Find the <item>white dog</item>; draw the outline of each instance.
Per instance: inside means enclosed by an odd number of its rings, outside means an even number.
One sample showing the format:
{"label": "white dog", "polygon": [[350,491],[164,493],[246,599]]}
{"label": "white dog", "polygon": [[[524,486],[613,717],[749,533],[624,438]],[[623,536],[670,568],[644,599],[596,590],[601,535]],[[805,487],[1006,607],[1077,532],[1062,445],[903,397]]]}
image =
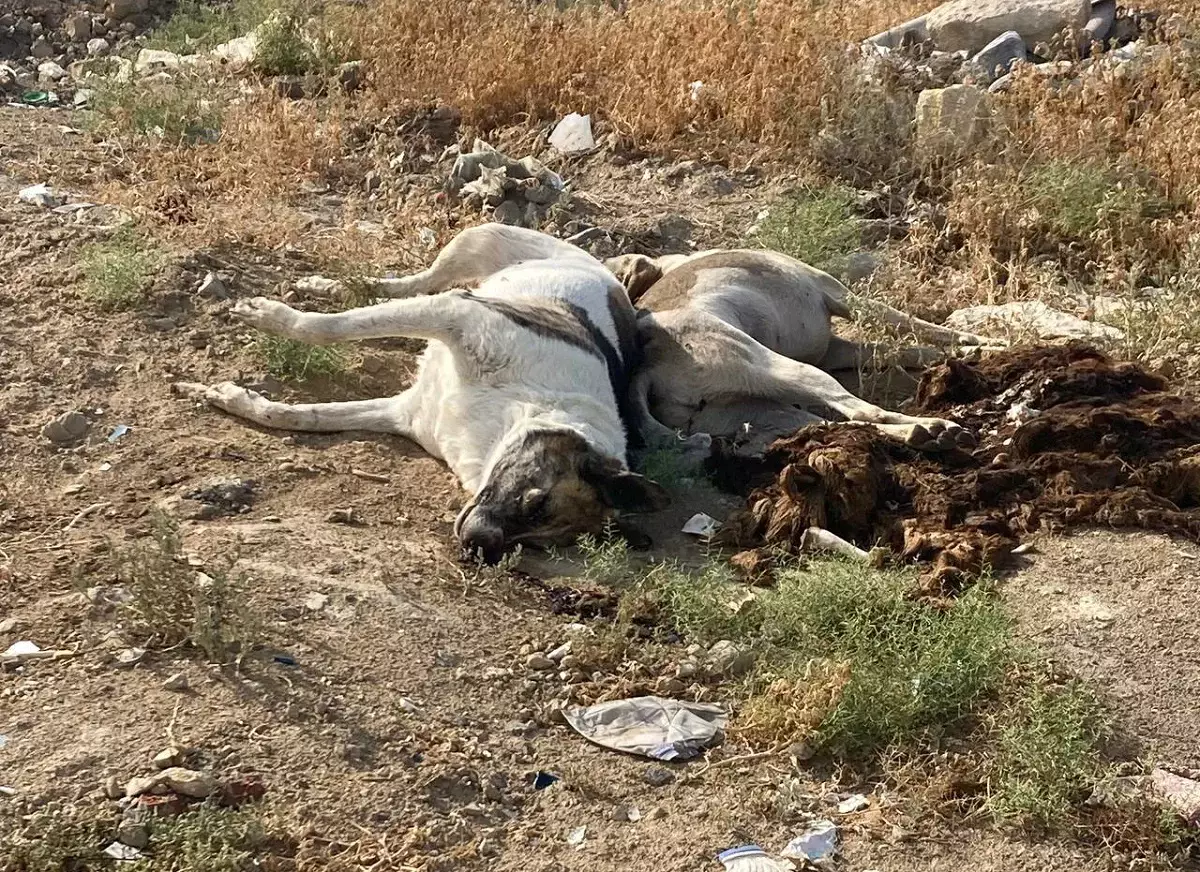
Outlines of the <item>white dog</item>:
{"label": "white dog", "polygon": [[[759,454],[770,442],[805,425],[828,420],[870,425],[917,448],[947,448],[972,444],[973,436],[948,420],[914,417],[882,409],[850,393],[828,372],[855,368],[869,361],[875,349],[833,335],[832,317],[850,318],[846,288],[830,275],[782,254],[757,250],[730,250],[653,258],[628,254],[605,262],[622,280],[639,311],[638,330],[643,360],[632,382],[631,408],[635,425],[649,444],[678,445],[681,432],[688,450],[706,450],[713,435],[739,441],[746,452]],[[880,303],[869,304],[886,322],[922,333],[938,344],[993,346],[1003,343],[925,322]],[[905,366],[922,367],[945,355],[934,347],[907,348]]]}
{"label": "white dog", "polygon": [[307,431],[361,430],[405,435],[448,464],[471,497],[456,519],[455,532],[466,554],[494,563],[516,544],[571,543],[579,534],[599,532],[615,511],[646,511],[667,505],[665,490],[627,468],[627,435],[620,415],[636,355],[635,313],[622,285],[604,265],[577,247],[544,234],[491,223],[464,231],[447,245],[429,269],[409,277],[377,281],[379,295],[404,298],[334,314],[305,313],[264,297],[238,302],[232,313],[243,321],[268,332],[314,344],[403,336],[429,340],[414,384],[398,396],[364,401],[299,405],[277,403],[229,382],[215,386],[183,384],[178,387],[229,413],[267,427]]}

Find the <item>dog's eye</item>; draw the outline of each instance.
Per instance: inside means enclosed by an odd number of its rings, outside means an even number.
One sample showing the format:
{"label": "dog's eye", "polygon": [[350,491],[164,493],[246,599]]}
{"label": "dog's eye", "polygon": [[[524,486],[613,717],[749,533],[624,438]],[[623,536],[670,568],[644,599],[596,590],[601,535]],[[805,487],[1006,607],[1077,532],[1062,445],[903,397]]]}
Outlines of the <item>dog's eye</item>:
{"label": "dog's eye", "polygon": [[545,490],[538,488],[532,488],[523,495],[522,502],[522,508],[525,514],[530,514],[539,511],[544,505],[547,499],[548,494]]}

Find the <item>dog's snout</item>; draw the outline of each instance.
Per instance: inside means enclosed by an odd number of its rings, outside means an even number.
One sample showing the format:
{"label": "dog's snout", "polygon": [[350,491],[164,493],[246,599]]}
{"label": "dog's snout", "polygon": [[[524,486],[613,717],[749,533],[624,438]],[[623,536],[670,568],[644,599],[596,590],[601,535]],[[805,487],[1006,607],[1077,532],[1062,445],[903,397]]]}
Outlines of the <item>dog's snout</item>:
{"label": "dog's snout", "polygon": [[497,525],[489,523],[483,518],[478,517],[479,512],[472,512],[465,520],[459,531],[459,539],[462,549],[464,560],[470,562],[480,561],[489,566],[498,564],[504,556],[505,548],[505,539],[502,529]]}

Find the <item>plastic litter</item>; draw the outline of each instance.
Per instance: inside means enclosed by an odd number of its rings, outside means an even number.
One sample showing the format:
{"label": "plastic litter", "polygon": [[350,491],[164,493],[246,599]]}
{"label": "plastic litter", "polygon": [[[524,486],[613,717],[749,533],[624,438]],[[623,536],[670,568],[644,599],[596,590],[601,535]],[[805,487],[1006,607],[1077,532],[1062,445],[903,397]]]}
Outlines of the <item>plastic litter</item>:
{"label": "plastic litter", "polygon": [[31,641],[24,640],[12,644],[5,650],[1,656],[8,658],[17,658],[40,653],[41,649],[36,644]]}
{"label": "plastic litter", "polygon": [[120,842],[114,841],[105,848],[103,852],[106,856],[121,862],[133,862],[141,859],[145,856],[139,849],[126,845]]}
{"label": "plastic litter", "polygon": [[272,659],[275,662],[285,666],[296,666],[297,662],[294,657],[284,654],[275,654]]}
{"label": "plastic litter", "polygon": [[818,820],[809,825],[806,831],[792,840],[781,852],[783,857],[811,861],[818,861],[830,856],[834,853],[837,847],[838,836],[836,824],[828,820]]}
{"label": "plastic litter", "polygon": [[110,443],[114,443],[121,438],[130,432],[131,428],[127,425],[121,424],[114,427],[107,440]]}
{"label": "plastic litter", "polygon": [[54,92],[44,91],[25,91],[20,98],[21,103],[30,106],[48,106],[58,104],[58,97]]}
{"label": "plastic litter", "polygon": [[720,853],[717,858],[725,867],[728,872],[782,872],[795,869],[794,864],[772,858],[760,847],[756,845],[745,845],[725,850]]}
{"label": "plastic litter", "polygon": [[869,807],[870,803],[866,796],[861,794],[854,794],[839,803],[836,809],[838,813],[843,815],[850,814],[863,810]]}
{"label": "plastic litter", "polygon": [[697,513],[688,520],[682,528],[682,532],[691,535],[706,537],[710,537],[716,533],[720,528],[720,523],[710,516],[703,513]]}
{"label": "plastic litter", "polygon": [[43,183],[21,189],[17,194],[20,201],[49,208],[53,208],[63,205],[65,198]]}
{"label": "plastic litter", "polygon": [[543,790],[562,779],[558,776],[546,771],[539,771],[534,775],[533,782],[533,789],[537,791]]}
{"label": "plastic litter", "polygon": [[571,154],[589,151],[596,147],[591,128],[590,115],[581,116],[577,113],[571,113],[563,118],[556,126],[549,137],[549,144],[559,151],[565,154]]}
{"label": "plastic litter", "polygon": [[688,702],[650,696],[610,701],[587,707],[575,707],[564,711],[564,717],[569,725],[588,740],[605,748],[665,761],[682,760],[696,756],[702,749],[720,743],[728,719],[724,709],[718,705]]}

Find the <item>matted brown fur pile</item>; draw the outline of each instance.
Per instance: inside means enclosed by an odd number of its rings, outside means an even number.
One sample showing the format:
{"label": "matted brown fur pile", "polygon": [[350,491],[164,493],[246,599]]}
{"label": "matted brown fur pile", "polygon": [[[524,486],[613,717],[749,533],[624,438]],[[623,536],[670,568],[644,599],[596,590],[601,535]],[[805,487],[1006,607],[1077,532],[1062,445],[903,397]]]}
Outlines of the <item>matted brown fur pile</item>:
{"label": "matted brown fur pile", "polygon": [[814,425],[775,443],[760,462],[718,453],[712,465],[719,484],[751,482],[746,509],[734,515],[726,526],[727,541],[741,546],[799,548],[805,528],[819,525],[863,547],[886,546],[903,560],[929,564],[933,580],[944,591],[954,590],[986,565],[995,565],[1031,532],[1092,525],[1161,530],[1200,540],[1200,405],[1188,396],[1169,390],[1165,380],[1135,364],[1115,362],[1089,347],[1075,345],[1045,348],[1019,348],[991,354],[976,362],[950,361],[925,373],[914,401],[915,413],[951,418],[978,434],[978,448],[941,455],[923,454],[886,438],[870,428]]}

